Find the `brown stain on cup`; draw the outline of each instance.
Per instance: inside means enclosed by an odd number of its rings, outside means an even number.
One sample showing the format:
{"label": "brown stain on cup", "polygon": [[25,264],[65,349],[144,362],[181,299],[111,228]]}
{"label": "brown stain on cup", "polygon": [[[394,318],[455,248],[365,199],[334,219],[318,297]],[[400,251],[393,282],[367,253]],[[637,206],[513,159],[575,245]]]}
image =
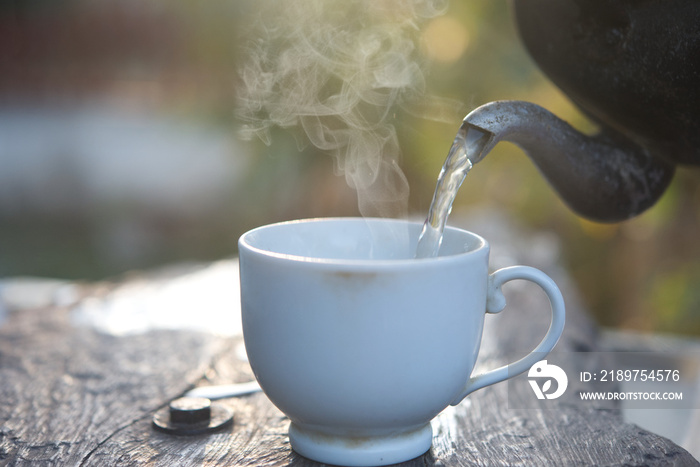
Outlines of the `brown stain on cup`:
{"label": "brown stain on cup", "polygon": [[367,283],[373,281],[380,275],[375,272],[362,272],[340,271],[336,271],[328,274],[329,277],[343,281],[351,282],[358,282]]}

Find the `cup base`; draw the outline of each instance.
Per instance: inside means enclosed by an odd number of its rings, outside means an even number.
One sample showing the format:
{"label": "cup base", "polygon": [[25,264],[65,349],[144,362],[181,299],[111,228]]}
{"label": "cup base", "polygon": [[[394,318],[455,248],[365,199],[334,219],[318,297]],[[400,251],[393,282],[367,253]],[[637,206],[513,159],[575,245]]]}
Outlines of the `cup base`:
{"label": "cup base", "polygon": [[417,429],[390,435],[361,437],[346,437],[334,435],[322,434],[302,428],[292,423],[289,429],[289,437],[292,449],[300,455],[315,461],[328,464],[348,466],[380,466],[393,464],[406,461],[420,456],[430,449],[432,442],[432,427],[429,423]]}

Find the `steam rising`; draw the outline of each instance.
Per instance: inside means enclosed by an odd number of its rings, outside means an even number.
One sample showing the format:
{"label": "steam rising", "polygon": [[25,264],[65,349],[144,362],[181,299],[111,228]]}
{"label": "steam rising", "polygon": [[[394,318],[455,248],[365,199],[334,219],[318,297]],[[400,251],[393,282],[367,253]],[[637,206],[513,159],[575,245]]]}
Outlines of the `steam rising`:
{"label": "steam rising", "polygon": [[337,172],[344,174],[349,185],[357,190],[360,213],[366,216],[403,216],[407,211],[408,183],[399,166],[400,151],[395,129],[391,122],[395,108],[423,95],[424,81],[417,55],[416,41],[421,21],[441,13],[446,5],[443,1],[421,0],[274,0],[261,3],[261,16],[254,29],[241,73],[242,83],[239,102],[240,116],[245,120],[244,137],[257,136],[270,145],[270,128],[275,125],[285,128],[300,127],[310,143],[335,157]]}

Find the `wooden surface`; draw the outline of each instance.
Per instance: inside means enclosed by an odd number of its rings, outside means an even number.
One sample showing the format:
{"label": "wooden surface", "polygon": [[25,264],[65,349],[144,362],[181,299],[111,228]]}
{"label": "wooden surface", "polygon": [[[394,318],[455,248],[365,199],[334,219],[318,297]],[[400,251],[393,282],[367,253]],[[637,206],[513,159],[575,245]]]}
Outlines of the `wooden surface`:
{"label": "wooden surface", "polygon": [[[169,329],[159,320],[149,316],[151,300],[169,284],[184,277],[213,279],[212,266],[162,274],[133,276],[101,284],[28,283],[21,281],[4,281],[4,308],[0,315],[0,465],[45,465],[122,466],[126,465],[185,466],[196,465],[307,466],[318,465],[292,452],[287,437],[288,420],[260,393],[221,401],[235,410],[234,426],[215,434],[181,438],[152,430],[151,423],[153,413],[196,385],[249,381],[253,375],[241,354],[241,338],[234,330],[216,334],[216,324],[188,326],[184,320],[179,329]],[[606,401],[584,408],[562,397],[551,410],[512,410],[506,402],[533,396],[528,386],[500,384],[474,393],[459,406],[448,408],[435,419],[433,447],[426,455],[401,465],[411,466],[514,465],[696,465],[696,461],[684,450],[666,439],[624,422],[617,406]],[[545,299],[531,289],[514,285],[505,289],[509,307],[501,314],[488,319],[479,366],[492,367],[501,363],[514,352],[529,350],[543,334],[549,314]],[[557,350],[579,352],[597,349],[597,330],[588,319],[565,275],[556,265],[556,256],[543,245],[537,253],[536,242],[544,240],[520,238],[529,245],[528,249],[510,240],[497,254],[499,236],[495,231],[492,263],[516,261],[542,268],[555,278],[562,289],[568,305],[566,330]],[[118,311],[117,302],[124,309],[143,309],[133,319],[146,319],[147,324],[115,331],[94,318]],[[226,280],[208,284],[216,289],[227,283],[235,297],[235,261],[225,261],[214,267]],[[216,320],[203,309],[192,306],[191,315]],[[160,284],[134,296],[134,285]],[[132,292],[133,302],[124,299]],[[511,249],[528,252],[519,255]]]}

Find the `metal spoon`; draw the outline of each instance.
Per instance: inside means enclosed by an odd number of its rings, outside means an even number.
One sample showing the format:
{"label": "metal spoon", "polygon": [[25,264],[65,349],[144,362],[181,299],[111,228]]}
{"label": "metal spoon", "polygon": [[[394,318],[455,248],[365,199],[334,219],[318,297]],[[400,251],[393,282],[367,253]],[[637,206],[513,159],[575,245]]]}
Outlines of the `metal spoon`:
{"label": "metal spoon", "polygon": [[241,396],[261,391],[261,389],[257,381],[249,381],[251,382],[224,385],[204,386],[192,389],[185,394],[185,397],[203,397],[212,400]]}

